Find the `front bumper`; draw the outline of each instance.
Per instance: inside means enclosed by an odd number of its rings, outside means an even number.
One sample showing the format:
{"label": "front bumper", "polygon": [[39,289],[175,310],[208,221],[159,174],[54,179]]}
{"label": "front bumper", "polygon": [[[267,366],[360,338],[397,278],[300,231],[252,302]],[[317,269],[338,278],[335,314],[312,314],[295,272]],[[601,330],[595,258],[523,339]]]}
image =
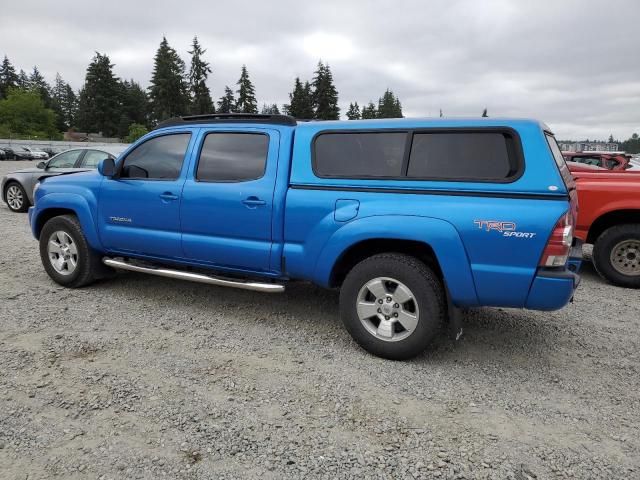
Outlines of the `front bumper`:
{"label": "front bumper", "polygon": [[37,239],[36,234],[35,236],[34,222],[33,224],[34,220],[35,207],[31,206],[28,210],[28,221],[31,228],[33,234],[36,239]]}
{"label": "front bumper", "polygon": [[580,282],[581,278],[578,273],[582,262],[582,242],[577,239],[571,251],[566,269],[558,270],[550,270],[540,269],[533,280],[525,306],[525,308],[533,310],[543,310],[547,311],[560,309],[567,305],[573,298],[574,293]]}

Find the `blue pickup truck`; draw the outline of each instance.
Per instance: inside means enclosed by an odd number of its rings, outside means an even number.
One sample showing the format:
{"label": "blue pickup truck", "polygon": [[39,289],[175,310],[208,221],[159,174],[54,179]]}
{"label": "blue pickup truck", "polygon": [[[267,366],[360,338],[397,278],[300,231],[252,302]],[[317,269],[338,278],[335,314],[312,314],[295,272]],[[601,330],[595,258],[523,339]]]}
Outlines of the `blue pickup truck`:
{"label": "blue pickup truck", "polygon": [[288,116],[227,114],[176,118],[165,122],[130,147],[116,160],[104,159],[96,171],[46,178],[38,184],[29,217],[45,270],[55,282],[68,287],[81,287],[121,269],[263,292],[282,292],[288,280],[306,280],[328,288],[340,288],[340,314],[347,330],[364,349],[385,358],[404,359],[422,352],[447,321],[458,331],[460,308],[494,306],[547,310],[560,309],[570,301],[579,281],[573,236],[577,207],[575,185],[554,138],[545,125],[529,119],[412,119],[300,122]]}

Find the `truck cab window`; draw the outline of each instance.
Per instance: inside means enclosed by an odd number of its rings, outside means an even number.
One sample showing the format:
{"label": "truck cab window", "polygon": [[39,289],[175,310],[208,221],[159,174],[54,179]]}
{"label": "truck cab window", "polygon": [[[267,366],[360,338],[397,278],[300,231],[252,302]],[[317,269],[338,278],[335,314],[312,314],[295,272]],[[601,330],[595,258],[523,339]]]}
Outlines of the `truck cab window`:
{"label": "truck cab window", "polygon": [[264,174],[268,150],[269,139],[268,135],[259,133],[209,133],[204,140],[197,167],[196,176],[197,181],[220,182],[239,182],[260,179]]}
{"label": "truck cab window", "polygon": [[179,133],[154,137],[141,144],[128,154],[124,160],[120,176],[122,178],[168,180],[173,180],[179,177],[186,151],[190,138],[190,133]]}

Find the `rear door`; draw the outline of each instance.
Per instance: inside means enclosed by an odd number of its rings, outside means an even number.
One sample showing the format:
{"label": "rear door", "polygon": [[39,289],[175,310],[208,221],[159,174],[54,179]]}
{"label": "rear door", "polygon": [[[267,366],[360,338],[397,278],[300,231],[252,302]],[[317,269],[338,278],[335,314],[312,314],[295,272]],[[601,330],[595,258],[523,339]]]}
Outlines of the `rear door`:
{"label": "rear door", "polygon": [[268,271],[272,241],[272,227],[271,223],[278,156],[279,132],[271,129],[246,127],[235,129],[203,129],[196,149],[198,153],[184,186],[181,206],[182,242],[185,255],[190,259],[224,268],[262,272]]}

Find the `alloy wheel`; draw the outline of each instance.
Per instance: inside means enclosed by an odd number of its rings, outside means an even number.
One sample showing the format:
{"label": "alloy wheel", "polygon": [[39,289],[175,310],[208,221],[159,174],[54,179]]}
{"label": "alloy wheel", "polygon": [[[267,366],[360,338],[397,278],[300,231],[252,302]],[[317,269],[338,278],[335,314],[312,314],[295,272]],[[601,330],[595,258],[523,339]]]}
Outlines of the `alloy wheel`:
{"label": "alloy wheel", "polygon": [[76,269],[78,262],[78,252],[77,247],[70,235],[64,231],[55,231],[49,238],[47,249],[48,256],[52,266],[56,272],[62,275],[71,275]]}
{"label": "alloy wheel", "polygon": [[360,289],[357,299],[357,314],[362,324],[369,333],[381,340],[391,342],[403,340],[413,333],[419,322],[419,308],[414,295],[408,287],[396,279],[385,277],[378,277],[369,281]]}
{"label": "alloy wheel", "polygon": [[19,210],[23,207],[24,201],[24,196],[22,191],[19,186],[15,185],[11,185],[7,190],[6,195],[7,202],[12,210]]}

